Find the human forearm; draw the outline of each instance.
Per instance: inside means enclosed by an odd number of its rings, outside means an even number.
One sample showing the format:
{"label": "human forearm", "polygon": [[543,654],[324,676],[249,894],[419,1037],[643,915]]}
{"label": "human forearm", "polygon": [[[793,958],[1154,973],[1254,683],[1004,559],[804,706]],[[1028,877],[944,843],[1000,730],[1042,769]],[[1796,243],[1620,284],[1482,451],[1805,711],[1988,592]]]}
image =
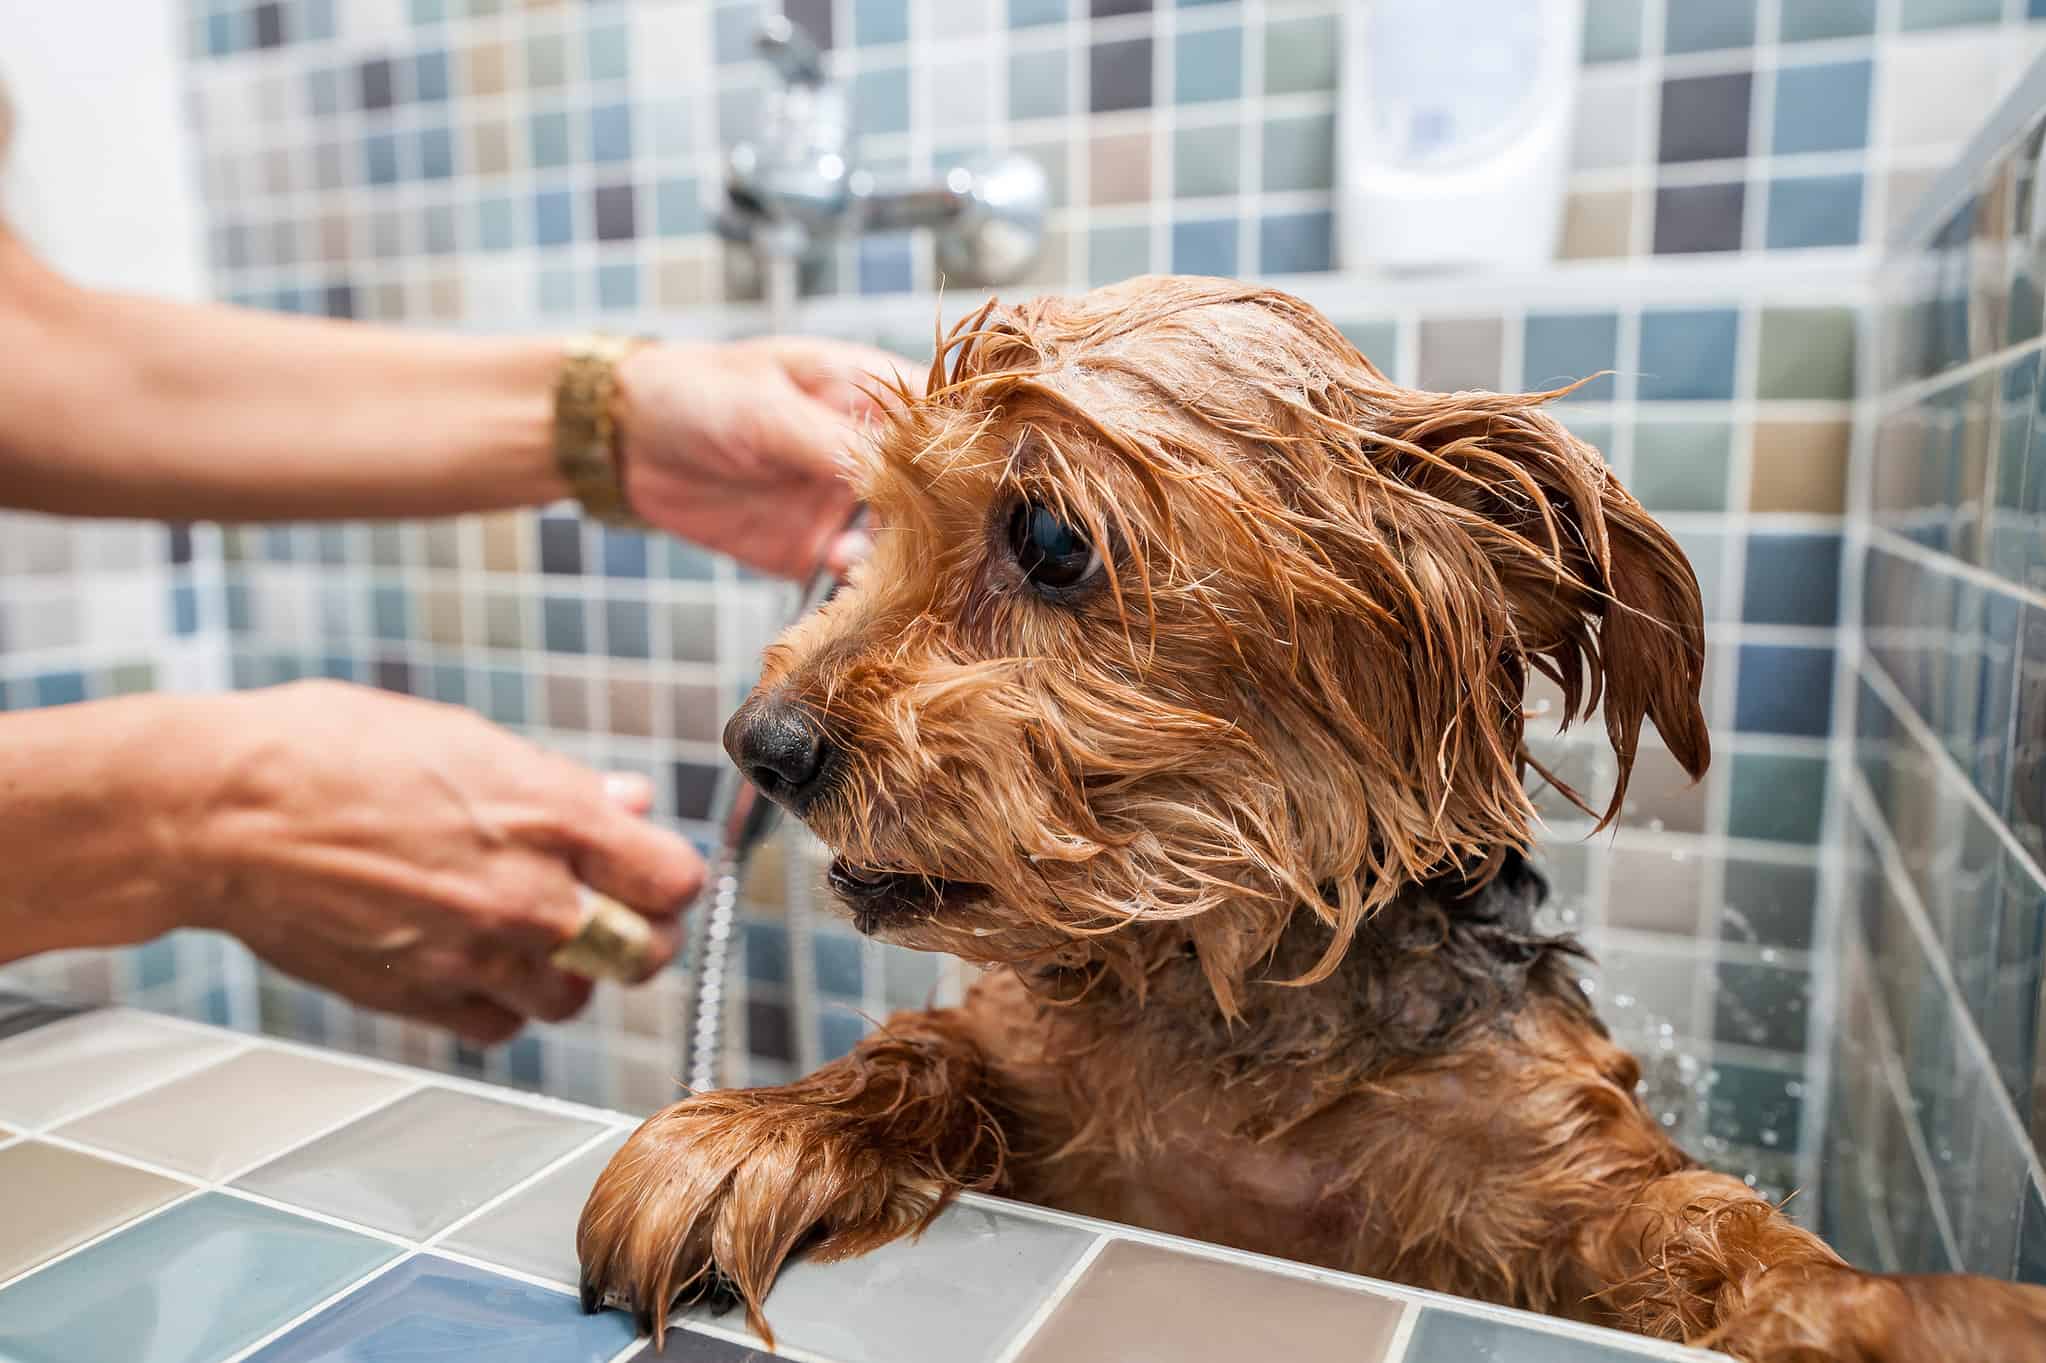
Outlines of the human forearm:
{"label": "human forearm", "polygon": [[234,520],[430,515],[543,503],[567,494],[552,455],[552,402],[561,351],[550,340],[458,338],[85,291],[58,280],[0,232],[0,351],[11,358],[0,370],[0,503],[59,514]]}
{"label": "human forearm", "polygon": [[117,945],[144,941],[175,926],[183,896],[177,852],[199,788],[196,764],[211,745],[198,735],[206,702],[171,696],[139,697],[0,715],[0,883],[0,963],[59,948]]}

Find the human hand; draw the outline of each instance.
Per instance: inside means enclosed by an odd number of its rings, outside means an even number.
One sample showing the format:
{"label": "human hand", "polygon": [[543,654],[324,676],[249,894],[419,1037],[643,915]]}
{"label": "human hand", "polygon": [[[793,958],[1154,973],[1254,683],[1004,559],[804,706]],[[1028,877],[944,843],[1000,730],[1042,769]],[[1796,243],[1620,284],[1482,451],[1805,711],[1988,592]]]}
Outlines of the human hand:
{"label": "human hand", "polygon": [[860,553],[861,541],[843,533],[855,504],[845,461],[862,432],[882,411],[874,395],[900,380],[919,393],[923,383],[917,367],[895,355],[849,343],[803,338],[767,338],[728,343],[681,342],[643,348],[628,356],[618,369],[626,498],[641,517],[664,530],[783,578],[804,578],[822,564],[840,572]]}
{"label": "human hand", "polygon": [[369,1007],[441,1025],[481,1044],[507,1039],[529,1018],[559,1022],[584,1007],[592,985],[549,964],[549,956],[581,925],[580,884],[644,913],[654,927],[650,974],[671,960],[679,944],[679,914],[701,887],[705,868],[690,843],[643,820],[652,796],[643,778],[606,778],[454,707],[331,682],[307,682],[204,700],[208,733],[192,737],[220,749],[178,840],[198,924],[235,934],[268,963]]}

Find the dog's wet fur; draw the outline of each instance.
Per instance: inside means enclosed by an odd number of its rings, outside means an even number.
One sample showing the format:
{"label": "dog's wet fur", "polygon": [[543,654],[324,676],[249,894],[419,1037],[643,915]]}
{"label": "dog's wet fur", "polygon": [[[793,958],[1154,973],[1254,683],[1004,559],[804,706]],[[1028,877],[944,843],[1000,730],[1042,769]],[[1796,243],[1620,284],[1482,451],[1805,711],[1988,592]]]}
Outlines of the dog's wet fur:
{"label": "dog's wet fur", "polygon": [[726,744],[834,850],[833,884],[862,931],[985,967],[960,1007],[896,1015],[848,1056],[782,1088],[698,1094],[649,1119],[599,1179],[579,1228],[586,1303],[623,1302],[656,1332],[674,1302],[734,1293],[767,1336],[774,1277],[792,1252],[829,1260],[916,1232],[966,1188],[1428,1288],[1719,1348],[1750,1362],[2046,1358],[2046,1290],[1975,1277],[1885,1277],[1857,1271],[1739,1180],[1707,1170],[1676,1147],[1636,1097],[1638,1064],[1609,1038],[1577,983],[1578,947],[1537,922],[1544,884],[1522,856],[1535,830],[1522,702],[1531,671],[1560,691],[1564,721],[1600,716],[1620,777],[1599,813],[1616,818],[1645,723],[1693,777],[1710,761],[1699,692],[1705,647],[1697,583],[1678,545],[1543,406],[1560,394],[1424,393],[1395,386],[1312,308],[1280,292],[1218,279],[1143,278],[1081,296],[986,308],[941,339],[925,393],[899,392],[860,479],[877,526],[875,554],[828,605],[777,643]]}

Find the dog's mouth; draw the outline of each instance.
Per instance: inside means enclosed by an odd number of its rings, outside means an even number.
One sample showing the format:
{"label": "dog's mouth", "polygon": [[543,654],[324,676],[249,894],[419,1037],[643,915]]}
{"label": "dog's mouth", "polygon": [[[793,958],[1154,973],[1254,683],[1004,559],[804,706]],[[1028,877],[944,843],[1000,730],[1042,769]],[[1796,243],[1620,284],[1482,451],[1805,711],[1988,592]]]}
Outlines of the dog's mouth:
{"label": "dog's mouth", "polygon": [[851,912],[858,930],[875,936],[896,921],[915,916],[928,917],[945,908],[967,904],[980,897],[985,888],[975,883],[951,880],[916,871],[858,866],[841,857],[834,857],[828,875],[830,887]]}

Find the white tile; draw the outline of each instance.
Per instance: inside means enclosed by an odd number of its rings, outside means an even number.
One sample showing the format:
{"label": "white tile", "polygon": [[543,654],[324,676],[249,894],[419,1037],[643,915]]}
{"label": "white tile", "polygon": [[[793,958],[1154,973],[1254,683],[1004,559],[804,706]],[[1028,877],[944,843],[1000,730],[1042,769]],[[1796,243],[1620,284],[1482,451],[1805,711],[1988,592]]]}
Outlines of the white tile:
{"label": "white tile", "polygon": [[87,1013],[0,1042],[0,1118],[22,1127],[41,1127],[221,1059],[245,1043],[228,1033],[208,1034],[124,1010]]}

